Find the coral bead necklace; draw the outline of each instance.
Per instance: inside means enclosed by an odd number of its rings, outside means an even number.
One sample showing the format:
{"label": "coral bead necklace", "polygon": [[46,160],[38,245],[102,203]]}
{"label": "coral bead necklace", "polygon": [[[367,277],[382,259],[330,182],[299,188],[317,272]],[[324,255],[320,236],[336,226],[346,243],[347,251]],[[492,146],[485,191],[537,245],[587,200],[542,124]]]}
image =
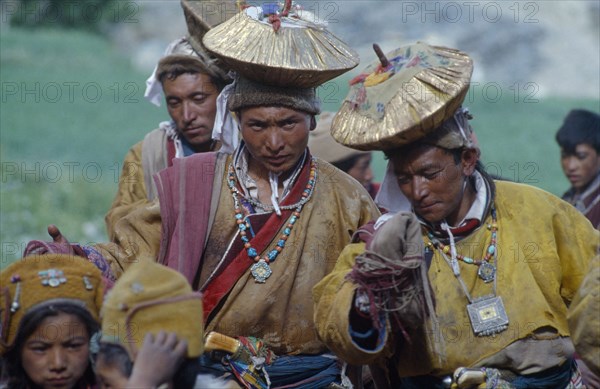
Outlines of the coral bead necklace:
{"label": "coral bead necklace", "polygon": [[303,206],[309,201],[312,195],[316,181],[317,175],[316,162],[311,158],[309,177],[307,184],[302,194],[299,202],[290,206],[280,207],[283,209],[294,209],[275,247],[262,256],[258,252],[250,242],[252,237],[247,233],[253,229],[250,222],[244,214],[242,206],[240,204],[240,198],[244,198],[237,188],[237,179],[231,163],[228,169],[228,178],[227,182],[234,201],[234,209],[236,222],[239,230],[240,236],[247,254],[255,263],[250,268],[253,278],[259,283],[263,283],[273,274],[269,264],[275,261],[279,254],[282,252],[294,226],[300,216]]}
{"label": "coral bead necklace", "polygon": [[[496,211],[493,205],[491,209],[492,223],[486,227],[491,231],[491,239],[483,258],[478,260],[456,253],[456,259],[460,260],[467,264],[473,264],[479,267],[478,275],[484,282],[488,283],[494,280],[496,269],[491,260],[497,252],[497,231],[498,229],[496,217]],[[431,249],[436,248],[445,254],[450,253],[451,249],[450,245],[445,245],[435,238],[430,231],[428,234],[429,242],[426,243]]]}

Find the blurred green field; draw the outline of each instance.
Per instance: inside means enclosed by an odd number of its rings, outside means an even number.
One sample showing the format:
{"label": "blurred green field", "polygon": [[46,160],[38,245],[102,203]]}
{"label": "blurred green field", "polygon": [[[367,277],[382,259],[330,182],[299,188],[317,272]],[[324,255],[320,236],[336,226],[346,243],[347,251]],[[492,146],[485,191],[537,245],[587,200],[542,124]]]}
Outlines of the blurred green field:
{"label": "blurred green field", "polygon": [[13,28],[2,32],[0,39],[0,74],[2,89],[2,98],[0,110],[0,143],[2,184],[0,194],[0,239],[2,243],[0,266],[4,266],[22,253],[27,241],[34,239],[47,239],[46,226],[51,223],[57,224],[70,240],[84,242],[103,241],[105,237],[103,218],[115,192],[123,158],[128,148],[168,117],[165,110],[151,105],[143,99],[146,75],[133,70],[128,59],[117,51],[102,37],[86,33],[55,30],[33,31]]}
{"label": "blurred green field", "polygon": [[[57,224],[69,239],[85,243],[105,240],[103,217],[114,195],[123,157],[130,146],[168,117],[164,108],[157,108],[144,101],[143,94],[147,75],[134,70],[126,57],[97,35],[51,30],[34,32],[12,28],[0,34],[0,80],[2,89],[0,111],[0,151],[1,165],[0,214],[1,268],[21,255],[27,241],[34,239],[47,240],[46,226],[51,223]],[[535,85],[499,85],[491,82],[480,84],[472,89],[466,104],[475,116],[473,123],[481,146],[484,163],[491,173],[513,180],[535,185],[555,194],[563,193],[568,184],[561,172],[554,133],[569,110],[577,106],[600,111],[600,102],[587,100],[543,99],[532,89]],[[347,91],[347,77],[327,85],[319,91],[324,110],[336,110]],[[377,178],[381,180],[385,163],[379,153],[374,159]]]}

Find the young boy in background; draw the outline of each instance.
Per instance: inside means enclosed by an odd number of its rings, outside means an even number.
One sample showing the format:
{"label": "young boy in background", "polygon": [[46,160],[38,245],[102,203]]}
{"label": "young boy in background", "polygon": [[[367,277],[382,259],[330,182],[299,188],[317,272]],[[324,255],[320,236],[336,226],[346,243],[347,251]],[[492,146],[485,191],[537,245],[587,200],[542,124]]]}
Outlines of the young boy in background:
{"label": "young boy in background", "polygon": [[581,109],[573,109],[566,117],[563,124],[556,134],[556,140],[561,149],[561,164],[565,175],[571,184],[571,188],[563,194],[562,198],[572,204],[590,220],[596,229],[600,229],[600,114]]}

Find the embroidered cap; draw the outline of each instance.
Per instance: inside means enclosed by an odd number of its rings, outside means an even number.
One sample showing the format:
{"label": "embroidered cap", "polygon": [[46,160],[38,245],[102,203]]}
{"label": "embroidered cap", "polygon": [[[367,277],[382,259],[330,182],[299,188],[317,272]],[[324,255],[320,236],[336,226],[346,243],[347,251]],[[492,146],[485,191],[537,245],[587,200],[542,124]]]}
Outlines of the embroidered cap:
{"label": "embroidered cap", "polygon": [[86,308],[95,320],[99,320],[99,313],[104,293],[104,285],[102,279],[102,274],[97,267],[82,257],[61,254],[30,255],[13,263],[0,273],[0,356],[12,348],[23,317],[27,313],[40,307],[52,305],[54,303],[71,303]]}
{"label": "embroidered cap", "polygon": [[201,355],[203,350],[203,311],[201,293],[194,292],[184,276],[177,271],[150,260],[141,260],[128,268],[117,281],[112,289],[108,292],[101,312],[102,322],[102,342],[119,344],[125,348],[133,361],[147,333],[157,334],[161,330],[176,333],[179,339],[184,339],[188,342],[187,356],[191,358]]}

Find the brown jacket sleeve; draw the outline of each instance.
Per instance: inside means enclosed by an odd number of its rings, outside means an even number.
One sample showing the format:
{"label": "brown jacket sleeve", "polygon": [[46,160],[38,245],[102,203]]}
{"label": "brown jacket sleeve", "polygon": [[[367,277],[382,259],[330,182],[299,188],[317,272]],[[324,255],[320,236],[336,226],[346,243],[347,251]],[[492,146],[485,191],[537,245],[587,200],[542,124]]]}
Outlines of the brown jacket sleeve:
{"label": "brown jacket sleeve", "polygon": [[138,206],[132,207],[126,215],[118,220],[114,227],[113,239],[111,243],[103,243],[93,246],[99,250],[109,264],[114,275],[118,278],[131,264],[143,259],[157,260],[160,245],[161,227],[161,219],[159,202],[157,199]]}

